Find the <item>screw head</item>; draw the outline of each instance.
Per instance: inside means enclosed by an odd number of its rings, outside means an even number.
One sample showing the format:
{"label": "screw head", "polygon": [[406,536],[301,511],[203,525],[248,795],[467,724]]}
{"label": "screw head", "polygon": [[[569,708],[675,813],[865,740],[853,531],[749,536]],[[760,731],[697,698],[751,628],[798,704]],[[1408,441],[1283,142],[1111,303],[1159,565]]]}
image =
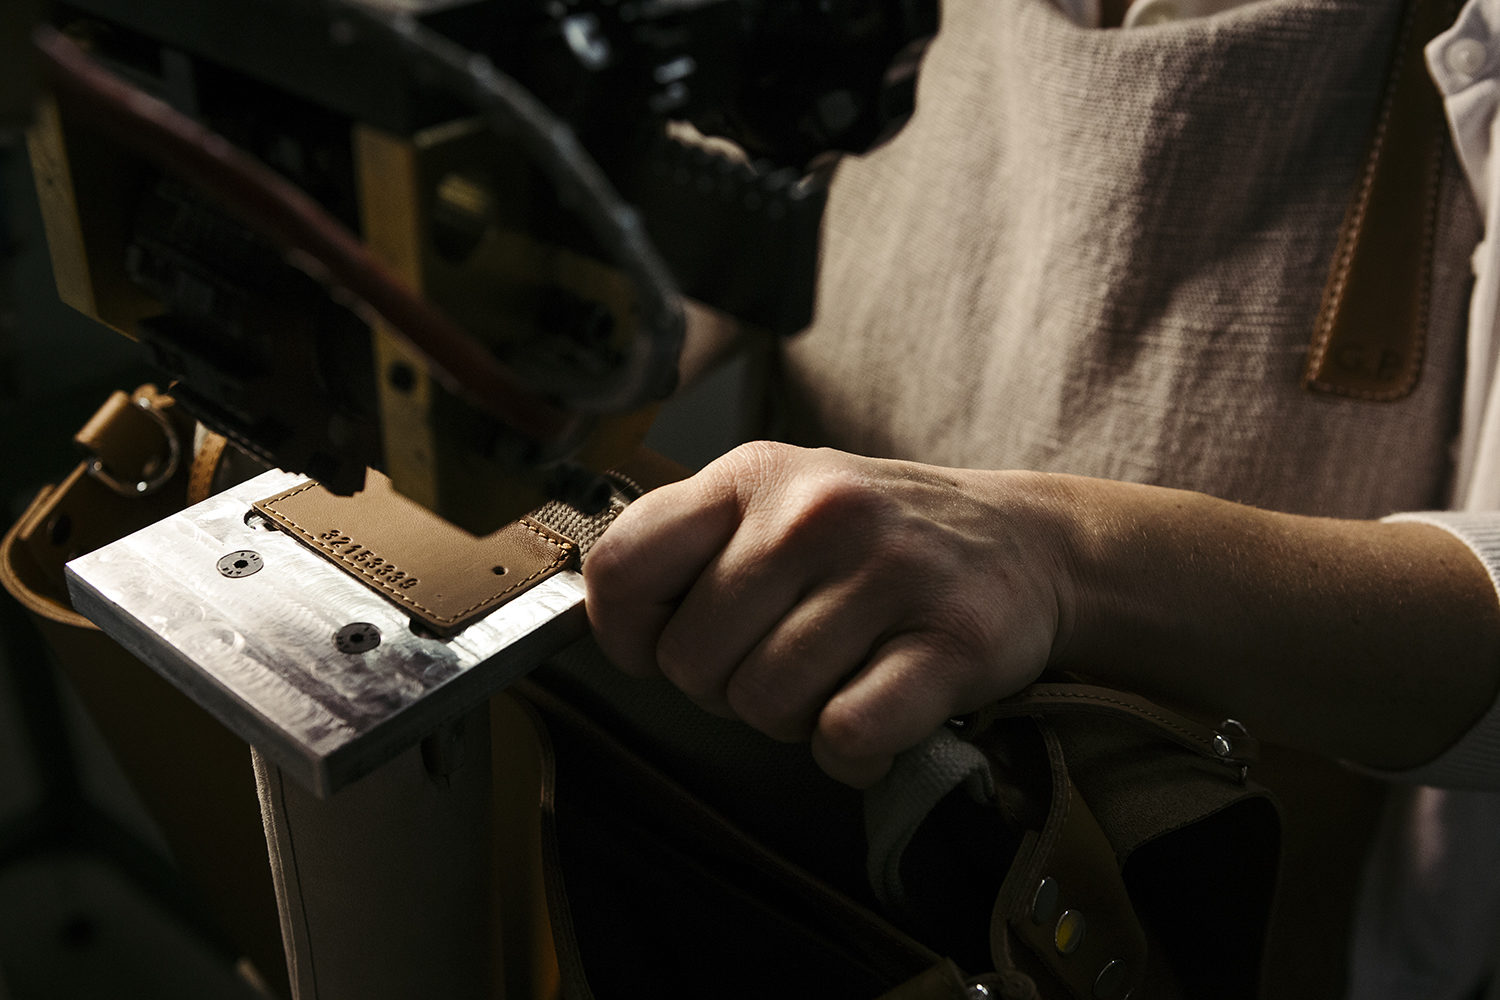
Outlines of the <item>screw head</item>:
{"label": "screw head", "polygon": [[381,642],[381,633],[376,625],[366,622],[355,622],[342,627],[334,636],[336,648],[343,653],[360,654],[376,648]]}
{"label": "screw head", "polygon": [[255,574],[263,568],[264,563],[262,557],[256,552],[249,550],[238,550],[221,557],[216,564],[219,572],[227,578],[240,578]]}

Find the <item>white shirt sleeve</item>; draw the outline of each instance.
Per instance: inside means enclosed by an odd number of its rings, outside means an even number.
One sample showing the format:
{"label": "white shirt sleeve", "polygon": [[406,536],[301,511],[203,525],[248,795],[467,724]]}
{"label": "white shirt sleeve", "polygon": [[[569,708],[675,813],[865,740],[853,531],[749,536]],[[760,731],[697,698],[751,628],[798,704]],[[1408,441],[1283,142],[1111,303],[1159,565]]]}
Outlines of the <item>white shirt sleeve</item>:
{"label": "white shirt sleeve", "polygon": [[[1460,740],[1432,761],[1418,767],[1398,772],[1378,772],[1387,779],[1438,787],[1500,790],[1500,702],[1497,702]],[[1412,521],[1431,524],[1445,529],[1465,543],[1483,563],[1500,601],[1500,512],[1431,512],[1400,514],[1384,519],[1388,521]]]}
{"label": "white shirt sleeve", "polygon": [[[1454,511],[1401,514],[1388,519],[1426,522],[1444,528],[1464,542],[1483,563],[1500,596],[1500,378],[1500,335],[1500,183],[1500,158],[1493,155],[1500,132],[1500,0],[1468,0],[1454,25],[1430,42],[1425,53],[1430,73],[1441,93],[1456,151],[1484,220],[1484,238],[1472,257],[1475,281],[1470,303],[1466,378],[1456,465]],[[1457,743],[1427,765],[1383,776],[1402,781],[1442,787],[1500,790],[1500,705],[1499,701]]]}

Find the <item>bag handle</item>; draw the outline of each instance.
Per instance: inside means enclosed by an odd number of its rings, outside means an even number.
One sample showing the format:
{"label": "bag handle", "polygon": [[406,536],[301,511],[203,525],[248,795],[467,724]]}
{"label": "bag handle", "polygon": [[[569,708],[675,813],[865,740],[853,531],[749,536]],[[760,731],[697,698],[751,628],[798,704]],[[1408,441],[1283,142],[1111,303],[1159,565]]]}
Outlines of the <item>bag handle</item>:
{"label": "bag handle", "polygon": [[1259,743],[1237,720],[1227,719],[1211,727],[1165,708],[1142,697],[1114,689],[1079,683],[1042,682],[1034,684],[1015,695],[991,705],[961,722],[960,730],[968,728],[970,722],[982,728],[995,720],[1020,717],[1040,718],[1075,712],[1105,715],[1126,720],[1146,727],[1165,738],[1205,758],[1239,770],[1243,781],[1245,770],[1259,758]]}

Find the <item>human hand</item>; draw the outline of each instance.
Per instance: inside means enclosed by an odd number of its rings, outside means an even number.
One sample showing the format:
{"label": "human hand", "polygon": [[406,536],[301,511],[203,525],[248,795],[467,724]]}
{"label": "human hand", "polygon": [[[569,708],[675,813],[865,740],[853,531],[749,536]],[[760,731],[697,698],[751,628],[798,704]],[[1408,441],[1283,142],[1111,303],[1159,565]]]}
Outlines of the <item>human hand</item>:
{"label": "human hand", "polygon": [[1071,586],[1059,498],[1044,476],[946,469],[761,443],[737,449],[688,480],[653,491],[631,505],[592,550],[584,568],[589,616],[602,650],[621,668],[635,675],[663,674],[703,708],[744,722],[781,741],[809,740],[815,759],[829,775],[855,786],[871,785],[887,772],[895,754],[918,743],[947,720],[1019,689],[1039,675],[1071,620]]}

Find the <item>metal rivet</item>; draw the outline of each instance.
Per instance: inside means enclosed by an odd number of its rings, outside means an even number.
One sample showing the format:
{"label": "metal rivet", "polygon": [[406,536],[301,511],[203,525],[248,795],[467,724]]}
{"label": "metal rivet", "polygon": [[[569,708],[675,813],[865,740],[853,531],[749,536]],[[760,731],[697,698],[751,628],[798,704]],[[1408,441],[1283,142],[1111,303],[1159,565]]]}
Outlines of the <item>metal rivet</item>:
{"label": "metal rivet", "polygon": [[1115,959],[1107,963],[1096,978],[1093,987],[1094,1000],[1124,1000],[1127,993],[1129,969],[1122,960]]}
{"label": "metal rivet", "polygon": [[1054,943],[1058,952],[1063,955],[1071,955],[1081,946],[1086,932],[1086,922],[1082,913],[1075,910],[1065,910],[1058,919],[1054,933]]}
{"label": "metal rivet", "polygon": [[264,566],[262,558],[258,553],[248,550],[241,550],[227,554],[219,559],[216,565],[219,572],[227,578],[239,578],[248,576],[258,572]]}
{"label": "metal rivet", "polygon": [[364,653],[377,647],[381,641],[381,634],[378,627],[369,622],[355,622],[341,628],[335,635],[335,644],[339,651],[352,654]]}
{"label": "metal rivet", "polygon": [[1031,919],[1037,925],[1045,925],[1053,919],[1057,912],[1060,896],[1060,887],[1056,880],[1050,877],[1044,877],[1036,887],[1031,906]]}
{"label": "metal rivet", "polygon": [[1244,725],[1235,719],[1229,718],[1219,723],[1211,743],[1212,749],[1215,754],[1223,758],[1231,758],[1237,753],[1237,741],[1242,740],[1248,741],[1249,734]]}
{"label": "metal rivet", "polygon": [[1449,44],[1443,54],[1444,61],[1451,71],[1466,80],[1470,80],[1478,76],[1484,67],[1488,57],[1488,51],[1483,42],[1473,38],[1460,38]]}

